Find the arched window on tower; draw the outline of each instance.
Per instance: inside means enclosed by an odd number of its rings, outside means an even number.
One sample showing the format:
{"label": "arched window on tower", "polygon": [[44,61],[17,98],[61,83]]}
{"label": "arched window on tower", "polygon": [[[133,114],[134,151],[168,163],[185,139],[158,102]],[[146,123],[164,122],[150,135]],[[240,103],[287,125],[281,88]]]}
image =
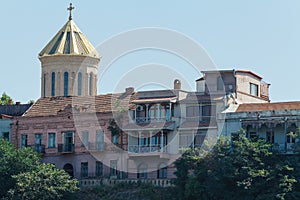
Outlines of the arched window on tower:
{"label": "arched window on tower", "polygon": [[44,74],[43,77],[43,96],[46,97],[46,74]]}
{"label": "arched window on tower", "polygon": [[81,96],[82,94],[82,74],[80,71],[78,74],[78,96]]}
{"label": "arched window on tower", "polygon": [[64,96],[68,96],[68,72],[65,72],[64,75]]}
{"label": "arched window on tower", "polygon": [[93,94],[93,74],[91,71],[90,75],[89,84],[89,95],[92,96]]}
{"label": "arched window on tower", "polygon": [[52,72],[51,83],[51,96],[55,96],[55,72]]}

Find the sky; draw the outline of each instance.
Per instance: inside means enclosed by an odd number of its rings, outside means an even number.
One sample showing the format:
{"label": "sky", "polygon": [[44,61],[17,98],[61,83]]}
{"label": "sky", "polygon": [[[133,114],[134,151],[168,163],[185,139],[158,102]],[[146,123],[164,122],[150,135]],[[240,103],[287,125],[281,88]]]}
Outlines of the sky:
{"label": "sky", "polygon": [[[195,0],[155,0],[147,1],[135,0],[119,1],[113,0],[109,1],[73,0],[72,2],[75,7],[73,14],[73,20],[96,48],[101,47],[100,55],[105,55],[103,45],[107,41],[114,37],[132,30],[141,30],[149,27],[172,31],[185,36],[195,42],[203,48],[218,69],[243,69],[250,70],[262,76],[266,82],[270,83],[270,96],[272,102],[281,101],[300,101],[300,94],[297,82],[300,70],[300,0],[267,0],[261,1],[257,0],[247,1],[233,0],[221,1],[213,0],[209,1]],[[37,100],[40,96],[41,65],[37,55],[67,21],[69,15],[67,9],[70,1],[57,0],[47,1],[27,0],[25,1],[1,1],[0,13],[1,27],[0,40],[1,44],[0,53],[1,57],[0,72],[0,93],[5,92],[16,101],[27,102],[31,100]],[[156,49],[145,49],[121,55],[105,72],[101,69],[106,66],[99,65],[99,72],[98,93],[111,93],[135,84],[127,81],[122,82],[124,77],[134,79],[136,74],[141,74],[142,79],[152,77],[151,73],[157,74],[156,79],[165,79],[163,83],[156,83],[162,87],[168,87],[165,82],[169,82],[171,87],[174,78],[178,75],[187,86],[186,90],[195,89],[195,81],[200,75],[189,62],[174,54]],[[145,89],[150,85],[138,83],[135,89]],[[181,44],[174,41],[174,45],[181,49]],[[205,66],[200,66],[201,70],[205,70]]]}

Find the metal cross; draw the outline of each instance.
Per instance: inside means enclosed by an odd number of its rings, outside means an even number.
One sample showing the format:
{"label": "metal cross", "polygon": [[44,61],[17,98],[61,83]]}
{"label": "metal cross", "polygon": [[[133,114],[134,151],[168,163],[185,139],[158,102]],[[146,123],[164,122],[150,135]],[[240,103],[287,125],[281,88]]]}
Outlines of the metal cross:
{"label": "metal cross", "polygon": [[70,3],[70,7],[66,9],[70,11],[69,20],[72,20],[72,10],[74,10],[76,8],[72,6],[72,3]]}

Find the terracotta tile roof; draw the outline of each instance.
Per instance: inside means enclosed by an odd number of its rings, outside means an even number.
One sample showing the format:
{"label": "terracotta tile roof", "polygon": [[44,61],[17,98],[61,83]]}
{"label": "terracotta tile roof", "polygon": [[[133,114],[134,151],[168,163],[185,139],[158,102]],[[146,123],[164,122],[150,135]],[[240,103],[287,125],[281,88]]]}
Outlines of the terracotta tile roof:
{"label": "terracotta tile roof", "polygon": [[24,114],[26,110],[27,111],[29,109],[32,104],[22,104],[20,105],[0,105],[0,113],[1,115],[16,116],[20,116]]}
{"label": "terracotta tile roof", "polygon": [[296,109],[300,109],[300,102],[277,102],[275,103],[255,103],[243,104],[239,105],[239,106],[236,112],[247,112],[260,111],[277,110],[287,110]]}
{"label": "terracotta tile roof", "polygon": [[117,107],[127,109],[132,106],[131,101],[134,96],[133,94],[119,93],[121,94],[109,94],[99,95],[91,97],[51,97],[41,98],[23,115],[27,117],[46,116],[54,116],[60,113],[67,112],[91,112],[106,113],[111,112],[118,109]]}

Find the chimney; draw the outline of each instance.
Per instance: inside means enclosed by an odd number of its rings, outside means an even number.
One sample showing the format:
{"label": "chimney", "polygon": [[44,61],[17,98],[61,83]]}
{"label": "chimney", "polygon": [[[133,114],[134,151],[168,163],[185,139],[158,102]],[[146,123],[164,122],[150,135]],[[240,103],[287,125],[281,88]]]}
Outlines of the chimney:
{"label": "chimney", "polygon": [[21,102],[16,102],[16,105],[21,105]]}
{"label": "chimney", "polygon": [[125,93],[128,94],[132,94],[134,91],[134,87],[129,87],[125,89]]}
{"label": "chimney", "polygon": [[181,81],[177,79],[175,79],[174,82],[174,90],[180,90],[181,88]]}

